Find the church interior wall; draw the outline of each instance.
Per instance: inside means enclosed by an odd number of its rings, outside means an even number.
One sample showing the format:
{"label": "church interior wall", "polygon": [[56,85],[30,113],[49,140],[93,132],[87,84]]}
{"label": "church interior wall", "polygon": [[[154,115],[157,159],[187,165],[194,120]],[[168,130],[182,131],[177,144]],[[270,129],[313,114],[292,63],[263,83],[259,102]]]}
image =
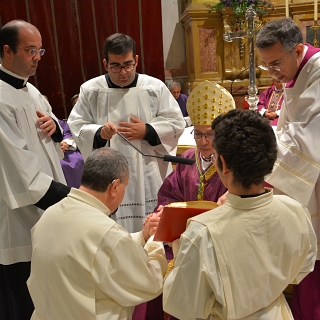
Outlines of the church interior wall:
{"label": "church interior wall", "polygon": [[173,81],[179,82],[182,88],[182,93],[188,93],[187,76],[186,44],[183,24],[181,23],[180,18],[184,8],[180,0],[171,0],[173,1],[162,0],[162,17],[163,39],[164,67],[165,77],[165,81],[168,87]]}
{"label": "church interior wall", "polygon": [[40,92],[47,96],[57,117],[61,119],[66,119],[71,109],[71,97],[78,92],[81,84],[90,79],[105,73],[102,61],[104,56],[103,49],[106,38],[110,35],[117,32],[128,34],[136,41],[137,51],[140,59],[136,70],[140,73],[145,73],[165,81],[164,70],[161,0],[154,0],[150,1],[138,0],[117,1],[111,0],[77,0],[73,1],[49,0],[31,0],[27,1],[15,0],[0,0],[0,27],[14,19],[22,19],[35,25],[41,32],[43,47],[47,50],[39,63],[36,75],[30,78],[30,82],[36,86]]}
{"label": "church interior wall", "polygon": [[[41,32],[46,53],[39,65],[36,76],[29,79],[48,98],[59,118],[66,118],[71,110],[70,98],[79,91],[80,85],[87,80],[105,73],[102,62],[103,56],[103,47],[106,37],[116,32],[122,32],[131,35],[137,43],[137,53],[139,57],[138,72],[145,73],[160,79],[168,85],[173,81],[178,81],[182,86],[182,93],[189,93],[195,85],[205,80],[214,80],[232,92],[238,107],[242,107],[249,81],[248,65],[248,47],[244,47],[244,58],[240,60],[238,44],[234,42],[228,43],[223,40],[223,35],[227,29],[225,14],[209,13],[206,4],[213,4],[218,1],[202,0],[160,0],[146,1],[138,0],[118,1],[108,0],[104,1],[94,0],[69,1],[49,0],[36,1],[2,0],[0,7],[0,26],[13,19],[23,19],[36,25]],[[289,15],[301,28],[305,41],[312,42],[313,36],[313,1],[291,0],[289,4]],[[275,8],[270,15],[264,16],[265,21],[285,17],[285,0],[274,0]],[[257,85],[260,92],[271,84],[271,79],[266,72],[257,69]],[[260,63],[256,54],[256,66]],[[130,10],[126,9],[130,1]]]}

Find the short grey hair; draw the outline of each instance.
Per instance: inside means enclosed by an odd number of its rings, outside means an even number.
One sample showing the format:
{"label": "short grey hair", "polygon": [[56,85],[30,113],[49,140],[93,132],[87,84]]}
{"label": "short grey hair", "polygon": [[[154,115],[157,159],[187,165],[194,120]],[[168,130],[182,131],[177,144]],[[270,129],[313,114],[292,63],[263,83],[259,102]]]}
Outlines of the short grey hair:
{"label": "short grey hair", "polygon": [[177,88],[181,89],[181,86],[179,82],[172,82],[169,86],[169,88],[170,92],[173,88]]}
{"label": "short grey hair", "polygon": [[302,33],[300,29],[296,23],[290,18],[283,18],[281,19],[273,20],[266,23],[261,29],[258,34],[256,38],[256,47],[259,49],[264,49],[269,47],[273,45],[278,42],[280,42],[284,49],[284,50],[288,52],[294,48],[297,44],[303,43],[303,38]]}
{"label": "short grey hair", "polygon": [[92,190],[99,192],[104,192],[115,179],[119,179],[122,184],[128,176],[129,172],[128,166],[128,162],[124,155],[118,151],[111,148],[100,148],[92,152],[87,159],[84,165],[81,182],[81,185]]}

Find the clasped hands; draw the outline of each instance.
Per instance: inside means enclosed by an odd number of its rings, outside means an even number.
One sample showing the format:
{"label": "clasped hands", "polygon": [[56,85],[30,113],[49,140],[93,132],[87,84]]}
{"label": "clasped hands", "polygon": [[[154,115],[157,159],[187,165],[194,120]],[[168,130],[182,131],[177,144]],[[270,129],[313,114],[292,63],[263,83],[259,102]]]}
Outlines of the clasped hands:
{"label": "clasped hands", "polygon": [[278,117],[277,113],[274,111],[269,111],[267,110],[264,114],[265,117],[269,120],[273,120]]}
{"label": "clasped hands", "polygon": [[163,207],[164,206],[160,205],[157,210],[157,211],[152,213],[147,216],[143,224],[142,234],[146,242],[152,235],[153,235],[156,233],[159,222],[160,221],[163,209]]}
{"label": "clasped hands", "polygon": [[131,115],[130,120],[133,122],[119,122],[117,127],[114,123],[110,122],[105,123],[102,128],[100,134],[102,138],[106,140],[110,140],[114,134],[118,132],[120,133],[129,140],[142,139],[145,137],[146,133],[146,127],[145,123],[141,120]]}

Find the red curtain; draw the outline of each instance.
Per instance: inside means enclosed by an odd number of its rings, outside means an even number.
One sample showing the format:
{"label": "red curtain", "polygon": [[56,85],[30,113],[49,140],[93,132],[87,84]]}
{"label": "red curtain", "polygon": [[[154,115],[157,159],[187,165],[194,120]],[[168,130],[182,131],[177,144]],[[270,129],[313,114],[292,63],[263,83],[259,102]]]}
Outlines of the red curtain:
{"label": "red curtain", "polygon": [[164,72],[161,9],[161,0],[43,0],[0,0],[0,27],[13,19],[23,19],[35,25],[39,30],[42,36],[42,44],[46,51],[39,64],[36,75],[28,80],[47,96],[56,116],[61,119],[67,118],[71,108],[70,100],[73,95],[79,92],[80,85],[87,80],[105,73],[102,62],[104,57],[103,52],[104,43],[107,37],[116,32],[128,34],[135,40],[139,57],[139,63],[137,69],[138,73],[145,73],[164,81]]}

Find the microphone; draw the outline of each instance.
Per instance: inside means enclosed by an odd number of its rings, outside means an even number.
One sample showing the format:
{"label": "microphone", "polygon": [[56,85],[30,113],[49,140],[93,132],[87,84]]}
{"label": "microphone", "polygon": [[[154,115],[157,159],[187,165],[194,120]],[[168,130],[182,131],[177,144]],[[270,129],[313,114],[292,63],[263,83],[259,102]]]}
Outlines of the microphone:
{"label": "microphone", "polygon": [[153,157],[161,159],[168,162],[173,162],[183,164],[191,165],[196,161],[192,159],[182,158],[182,157],[166,155],[162,156],[155,155],[145,154],[140,150],[133,145],[128,139],[124,137],[121,133],[117,132],[117,134],[129,144],[137,151],[142,155],[148,157]]}

